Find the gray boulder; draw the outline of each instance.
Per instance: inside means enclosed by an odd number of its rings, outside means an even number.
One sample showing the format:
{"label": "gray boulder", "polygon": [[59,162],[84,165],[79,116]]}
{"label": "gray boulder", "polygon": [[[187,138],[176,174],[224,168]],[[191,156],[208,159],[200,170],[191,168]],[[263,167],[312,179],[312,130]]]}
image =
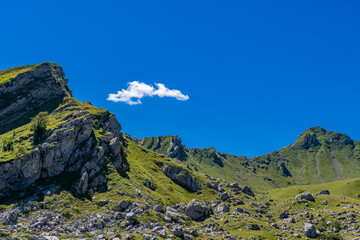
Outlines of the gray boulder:
{"label": "gray boulder", "polygon": [[295,197],[296,201],[300,202],[305,201],[315,201],[314,197],[313,196],[313,195],[308,192],[307,193],[303,193],[298,195]]}
{"label": "gray boulder", "polygon": [[181,217],[180,213],[175,209],[169,206],[166,209],[166,215],[172,219],[178,218]]}
{"label": "gray boulder", "polygon": [[241,191],[246,194],[250,196],[255,196],[255,195],[250,187],[246,186],[242,188]]}
{"label": "gray boulder", "polygon": [[330,191],[328,190],[321,190],[320,193],[322,195],[330,195]]}
{"label": "gray boulder", "polygon": [[220,194],[220,199],[223,201],[230,201],[230,197],[228,193],[225,192]]}
{"label": "gray boulder", "polygon": [[211,212],[211,208],[209,206],[208,207],[204,201],[192,199],[194,200],[190,201],[186,208],[185,213],[188,216],[194,220],[198,221],[200,220],[204,220],[205,218],[209,217]]}
{"label": "gray boulder", "polygon": [[164,206],[162,205],[155,205],[153,208],[154,211],[158,212],[162,212],[164,210]]}
{"label": "gray boulder", "polygon": [[215,208],[215,212],[219,214],[223,214],[230,211],[230,207],[227,205],[223,203],[221,203]]}
{"label": "gray boulder", "polygon": [[305,223],[304,227],[305,235],[310,238],[316,238],[317,235],[315,226],[309,223]]}
{"label": "gray boulder", "polygon": [[201,190],[200,185],[200,184],[197,179],[193,177],[187,169],[183,169],[183,168],[179,166],[166,164],[163,168],[162,170],[166,176],[173,180],[175,183],[190,191],[195,192],[199,190]]}
{"label": "gray boulder", "polygon": [[129,201],[123,200],[121,201],[120,201],[117,207],[119,211],[125,211],[131,204]]}
{"label": "gray boulder", "polygon": [[295,223],[296,222],[294,218],[290,217],[291,218],[287,218],[283,219],[283,222],[286,223]]}

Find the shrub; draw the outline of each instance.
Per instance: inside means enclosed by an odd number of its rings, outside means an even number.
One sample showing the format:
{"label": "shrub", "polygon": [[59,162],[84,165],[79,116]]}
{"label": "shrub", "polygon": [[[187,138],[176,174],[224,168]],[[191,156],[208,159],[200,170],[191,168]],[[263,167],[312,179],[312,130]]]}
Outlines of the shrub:
{"label": "shrub", "polygon": [[68,209],[66,209],[61,212],[62,216],[68,219],[71,218],[72,214],[70,210]]}
{"label": "shrub", "polygon": [[1,144],[2,151],[6,152],[7,151],[12,151],[14,146],[14,142],[10,139],[8,138],[6,138],[2,140],[2,146]]}
{"label": "shrub", "polygon": [[32,118],[30,126],[30,130],[33,131],[33,143],[36,145],[38,145],[42,139],[43,135],[46,133],[48,122],[47,118],[48,114],[47,112],[40,112],[40,113],[33,118]]}
{"label": "shrub", "polygon": [[21,155],[22,156],[26,154],[26,149],[22,146],[20,146],[16,151],[16,156],[18,159]]}

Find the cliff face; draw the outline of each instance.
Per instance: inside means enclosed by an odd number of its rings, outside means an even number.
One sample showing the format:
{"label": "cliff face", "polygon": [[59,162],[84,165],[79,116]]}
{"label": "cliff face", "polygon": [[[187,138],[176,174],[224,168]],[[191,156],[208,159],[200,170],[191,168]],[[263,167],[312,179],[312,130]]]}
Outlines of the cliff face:
{"label": "cliff face", "polygon": [[44,64],[35,65],[28,69],[29,71],[22,73],[10,80],[0,84],[0,134],[4,133],[10,130],[29,122],[31,118],[41,111],[52,111],[62,102],[64,97],[71,96],[71,92],[69,88],[62,68],[57,65],[49,63],[42,63]]}
{"label": "cliff face", "polygon": [[[0,123],[2,124],[1,133],[7,132],[10,128],[13,133],[0,135],[0,138],[8,137],[15,142],[15,147],[26,146],[26,152],[22,154],[17,154],[0,162],[0,197],[8,196],[12,191],[24,189],[39,179],[53,177],[65,173],[74,173],[78,176],[73,187],[77,194],[90,194],[94,191],[106,187],[106,179],[103,172],[107,164],[113,164],[118,171],[125,170],[121,143],[119,134],[121,127],[113,114],[105,110],[96,108],[90,104],[80,102],[72,98],[62,68],[54,64],[44,63],[37,66],[28,72],[20,74],[5,84],[0,84]],[[44,141],[35,147],[32,143],[32,137],[29,124],[22,124],[30,121],[31,117],[35,115],[40,111],[49,111],[49,124]],[[14,130],[14,126],[19,127]]]}

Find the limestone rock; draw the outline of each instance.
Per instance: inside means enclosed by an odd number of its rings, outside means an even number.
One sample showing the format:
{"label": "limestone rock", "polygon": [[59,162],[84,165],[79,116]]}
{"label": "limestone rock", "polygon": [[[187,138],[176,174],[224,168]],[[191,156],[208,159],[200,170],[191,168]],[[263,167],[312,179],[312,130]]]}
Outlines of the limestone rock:
{"label": "limestone rock", "polygon": [[295,197],[296,201],[300,202],[305,201],[315,201],[314,197],[313,196],[313,195],[308,192],[307,193],[303,193],[298,195]]}
{"label": "limestone rock", "polygon": [[215,212],[219,214],[223,214],[230,211],[230,207],[227,205],[223,203],[221,203],[215,208]]}
{"label": "limestone rock", "polygon": [[317,235],[315,226],[314,225],[309,223],[305,223],[304,227],[305,235],[310,238],[316,238]]}
{"label": "limestone rock", "polygon": [[255,195],[250,187],[246,186],[242,188],[241,191],[246,194],[250,196],[255,196]]}
{"label": "limestone rock", "polygon": [[199,190],[201,190],[200,185],[197,179],[193,177],[187,169],[184,169],[178,166],[166,164],[163,168],[162,170],[166,176],[173,180],[175,183],[181,186],[190,191],[195,192]]}
{"label": "limestone rock", "polygon": [[202,220],[203,220],[209,216],[211,212],[211,208],[209,206],[208,207],[204,201],[192,199],[194,200],[190,201],[186,208],[185,212],[187,216],[191,217],[192,219],[197,221]]}

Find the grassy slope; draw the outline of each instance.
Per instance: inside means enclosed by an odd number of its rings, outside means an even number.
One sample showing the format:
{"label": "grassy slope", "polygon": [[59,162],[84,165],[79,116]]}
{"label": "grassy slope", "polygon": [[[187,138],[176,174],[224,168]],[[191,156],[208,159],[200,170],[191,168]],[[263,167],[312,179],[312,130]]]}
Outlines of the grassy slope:
{"label": "grassy slope", "polygon": [[[58,195],[44,196],[45,209],[50,209],[69,215],[69,221],[84,217],[86,213],[103,213],[116,207],[118,202],[125,199],[145,203],[162,204],[167,205],[182,202],[186,204],[193,198],[205,200],[207,202],[218,199],[218,195],[213,193],[204,185],[208,181],[204,175],[195,171],[190,172],[198,179],[203,187],[202,194],[191,193],[174,183],[162,173],[156,162],[175,164],[186,167],[183,163],[146,149],[130,141],[126,149],[127,160],[130,166],[130,170],[125,177],[120,175],[109,165],[110,170],[107,176],[109,180],[109,191],[95,194],[92,200],[74,198],[69,192],[61,191]],[[277,233],[282,237],[290,237],[289,233],[281,232],[269,226],[268,223],[277,223],[280,227],[283,223],[278,215],[286,209],[303,214],[307,212],[312,215],[320,214],[325,220],[316,224],[317,230],[325,227],[332,228],[323,224],[331,220],[336,226],[337,222],[332,219],[329,211],[344,212],[343,206],[354,205],[351,211],[360,211],[359,205],[360,201],[355,195],[360,191],[360,179],[352,179],[317,185],[295,186],[273,190],[266,194],[258,193],[256,199],[248,198],[243,194],[234,196],[244,200],[245,204],[240,207],[249,211],[252,217],[245,214],[235,215],[224,215],[220,218],[210,218],[202,222],[186,222],[186,227],[192,227],[215,222],[226,231],[247,238],[251,236],[261,236],[267,239],[278,238]],[[332,194],[316,196],[316,202],[309,202],[309,207],[298,203],[292,204],[295,195],[304,192],[318,193],[325,189],[329,190]],[[33,195],[36,189],[46,189],[51,184],[56,185],[70,179],[62,177],[40,181],[25,194]],[[299,215],[296,215],[296,223],[286,224],[286,226],[293,228],[295,233],[303,234],[299,231],[307,220]],[[148,213],[138,219],[145,222],[163,222],[151,209]],[[252,201],[270,207],[266,215],[259,215],[252,206]],[[152,178],[156,187],[155,192],[143,186],[146,178]],[[250,223],[260,225],[261,231],[246,230]],[[110,203],[103,207],[98,206],[97,202],[106,198]],[[327,200],[330,204],[326,206],[321,205],[322,200]],[[222,182],[226,191],[231,192],[229,188]],[[346,236],[345,230],[341,230],[339,234]],[[118,232],[124,233],[124,229],[119,227]],[[238,207],[231,206],[230,213]],[[69,238],[74,236],[63,235],[63,238]],[[203,235],[201,239],[210,239]],[[114,236],[110,233],[104,236]],[[5,209],[10,206],[1,206]],[[213,236],[212,239],[221,239]],[[136,235],[140,240],[141,236]]]}
{"label": "grassy slope", "polygon": [[[294,144],[277,151],[272,152],[263,156],[251,158],[241,157],[215,152],[214,148],[197,149],[197,148],[187,150],[187,163],[204,173],[216,178],[220,178],[232,182],[238,182],[241,184],[247,184],[259,190],[269,190],[275,187],[285,187],[300,184],[316,184],[351,178],[360,177],[360,142],[351,140],[350,138],[343,134],[324,130],[323,128],[317,127],[311,128],[304,132]],[[166,155],[170,145],[170,139],[176,136],[164,136],[162,137],[150,137],[139,140],[139,144],[149,149]],[[318,143],[312,145],[307,149],[302,146],[307,134],[315,135]],[[292,176],[284,176],[279,169],[279,164],[283,161],[290,172]],[[212,154],[215,154],[223,163],[223,167],[213,162]],[[160,147],[157,143],[160,138]]]}
{"label": "grassy slope", "polygon": [[36,68],[36,67],[41,64],[36,64],[38,65],[28,65],[11,68],[1,71],[0,72],[0,84],[5,83],[5,82],[10,81],[18,75],[22,73],[24,73],[32,70]]}
{"label": "grassy slope", "polygon": [[[197,148],[187,150],[187,159],[186,163],[197,169],[201,172],[215,178],[220,178],[230,182],[237,182],[243,185],[249,185],[259,190],[264,190],[264,191],[272,189],[274,186],[271,182],[263,180],[265,174],[258,174],[253,172],[253,167],[247,164],[248,160],[246,157],[240,157],[228,154],[221,154],[215,151],[213,147],[209,148],[205,148],[201,149]],[[162,136],[160,137],[149,137],[139,140],[138,139],[139,144],[150,150],[163,154],[168,154],[167,151],[170,147],[171,138],[176,136]],[[213,162],[212,154],[215,154],[224,163],[223,167]],[[160,138],[161,142],[160,148],[157,143]],[[130,139],[132,137],[126,136]]]}
{"label": "grassy slope", "polygon": [[[48,125],[47,129],[52,129],[64,122],[65,122],[64,118],[69,115],[81,112],[83,113],[81,117],[85,117],[91,115],[97,115],[106,114],[109,112],[103,109],[97,108],[90,104],[81,102],[71,97],[66,97],[61,105],[48,115]],[[4,134],[0,135],[0,141],[6,138],[14,141],[14,150],[5,152],[0,149],[0,162],[9,161],[15,159],[19,153],[19,148],[23,147],[28,153],[36,147],[32,143],[32,133],[30,130],[30,123],[15,129]],[[55,131],[52,133],[55,134]]]}
{"label": "grassy slope", "polygon": [[[253,158],[257,162],[266,161],[267,157],[271,159],[268,170],[264,171],[260,170],[260,172],[277,181],[280,186],[284,187],[289,184],[313,184],[324,183],[343,179],[360,177],[360,141],[353,141],[353,144],[346,144],[348,137],[345,135],[325,130],[321,128],[311,128],[304,133],[295,143],[278,151],[273,152],[263,156]],[[306,149],[301,146],[304,137],[307,133],[316,135],[319,140],[320,144]],[[279,178],[279,171],[277,171],[278,163],[281,160],[286,161],[287,166],[293,177]]]}

